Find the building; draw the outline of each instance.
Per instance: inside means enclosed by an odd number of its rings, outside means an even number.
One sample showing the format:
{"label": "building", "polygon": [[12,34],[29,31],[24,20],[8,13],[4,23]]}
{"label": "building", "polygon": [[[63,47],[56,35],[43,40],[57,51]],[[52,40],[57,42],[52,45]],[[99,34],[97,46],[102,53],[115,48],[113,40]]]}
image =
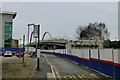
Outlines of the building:
{"label": "building", "polygon": [[103,48],[103,40],[82,40],[74,41],[70,40],[72,41],[68,41],[66,45],[67,52],[71,53],[71,49],[76,49],[85,48],[83,49],[90,48]]}
{"label": "building", "polygon": [[12,39],[12,48],[18,48],[18,39]]}
{"label": "building", "polygon": [[12,39],[13,25],[13,18],[14,20],[16,16],[16,12],[12,12],[2,11],[0,13],[0,48],[6,47],[10,47],[8,48],[12,47]]}

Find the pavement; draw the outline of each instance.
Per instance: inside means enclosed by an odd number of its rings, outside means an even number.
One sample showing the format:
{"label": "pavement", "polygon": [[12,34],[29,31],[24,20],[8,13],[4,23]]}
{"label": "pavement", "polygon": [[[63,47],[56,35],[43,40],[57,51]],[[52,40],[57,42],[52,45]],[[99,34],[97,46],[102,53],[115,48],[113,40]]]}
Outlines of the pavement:
{"label": "pavement", "polygon": [[[1,58],[2,60],[1,64],[2,66],[1,70],[3,74],[2,75],[2,80],[10,80],[8,79],[15,80],[19,80],[19,79],[24,80],[27,78],[30,78],[31,75],[35,69],[36,62],[36,58],[29,58],[29,62],[28,66],[25,67],[23,63],[23,57],[19,58],[15,56],[9,57],[0,56],[0,60]],[[18,79],[16,79],[17,77]]]}
{"label": "pavement", "polygon": [[[47,80],[47,78],[48,77],[47,74],[49,74],[53,72],[51,71],[51,67],[46,60],[45,57],[43,55],[40,55],[40,61],[39,64],[40,65],[39,68],[41,70],[37,71],[37,58],[34,56],[29,59],[29,63],[36,63],[36,66],[33,73],[32,74],[29,80],[43,80],[44,79]],[[0,56],[1,62],[0,66],[2,66],[2,63],[23,63],[23,58],[20,58],[20,59],[17,57],[16,56],[12,56],[12,57],[4,57],[4,56]],[[2,72],[2,68],[0,69],[0,72]],[[23,80],[26,80],[26,79],[23,79]],[[1,76],[1,77],[3,77]],[[2,74],[2,73],[1,73]],[[15,79],[14,79],[15,80]],[[21,79],[22,80],[22,79]],[[28,80],[28,79],[27,80]]]}
{"label": "pavement", "polygon": [[47,75],[48,73],[52,73],[51,68],[51,67],[48,63],[43,55],[40,55],[40,60],[39,65],[40,63],[39,70],[38,72],[37,68],[37,66],[35,70],[36,71],[34,71],[32,76],[30,80],[44,80],[42,79],[47,80]]}
{"label": "pavement", "polygon": [[79,65],[73,62],[72,61],[65,58],[61,58],[54,55],[48,54],[43,54],[45,53],[41,54],[40,63],[40,71],[37,71],[37,68],[34,72],[31,79],[29,80],[44,80],[42,79],[48,80],[48,78],[47,74],[52,73],[53,76],[49,79],[52,80],[50,79],[55,80],[93,80],[98,79],[102,80],[103,78],[108,80],[109,78],[99,73],[89,69],[89,68],[84,67],[86,66]]}
{"label": "pavement", "polygon": [[[2,57],[2,63],[23,63],[23,57],[20,58],[15,56],[9,57],[0,56],[1,59]],[[29,58],[29,63],[33,63],[37,61],[36,60],[35,58]],[[25,58],[24,59],[25,61]]]}

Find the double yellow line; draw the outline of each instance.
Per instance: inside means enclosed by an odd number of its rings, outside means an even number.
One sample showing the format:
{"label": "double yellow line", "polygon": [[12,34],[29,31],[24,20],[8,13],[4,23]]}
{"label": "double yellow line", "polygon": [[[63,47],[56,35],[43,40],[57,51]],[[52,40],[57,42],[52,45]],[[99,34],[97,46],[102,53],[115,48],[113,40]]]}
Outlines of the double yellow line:
{"label": "double yellow line", "polygon": [[67,76],[64,76],[64,78],[65,80],[69,80],[68,77],[73,80],[77,80],[78,79],[74,76],[69,76],[71,75]]}
{"label": "double yellow line", "polygon": [[[57,77],[57,79],[62,80],[58,72],[57,68],[50,63],[49,62],[46,56],[44,54],[45,59],[49,65],[53,67],[55,74]],[[88,78],[93,78],[93,76],[91,75],[84,74],[82,75],[77,75],[79,78],[83,80],[83,79]],[[68,76],[69,78],[70,79],[75,80],[79,80],[74,76],[69,76],[71,75],[67,76],[63,76],[65,80],[67,80]],[[99,78],[96,76],[94,76],[94,78]]]}
{"label": "double yellow line", "polygon": [[49,62],[46,56],[44,54],[45,59],[49,65],[53,67],[55,74],[59,80],[61,80],[61,78],[58,72],[57,68],[50,63]]}
{"label": "double yellow line", "polygon": [[[89,79],[94,78],[99,78],[96,76],[97,77],[85,74],[82,75],[77,75],[79,78],[83,80],[87,78]],[[64,76],[64,79],[67,80],[72,79],[73,80],[77,80],[79,79],[75,77],[77,76],[66,75],[68,76]]]}
{"label": "double yellow line", "polygon": [[89,78],[89,79],[92,78],[90,79],[95,78],[99,78],[96,76],[92,77],[91,75],[84,74],[82,75],[78,75],[78,77],[82,79]]}

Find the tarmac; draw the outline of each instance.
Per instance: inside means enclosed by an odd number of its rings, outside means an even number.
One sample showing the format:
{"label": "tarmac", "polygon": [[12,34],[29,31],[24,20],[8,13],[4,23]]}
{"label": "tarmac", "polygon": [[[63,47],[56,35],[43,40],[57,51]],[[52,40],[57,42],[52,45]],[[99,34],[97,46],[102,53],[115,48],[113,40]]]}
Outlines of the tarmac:
{"label": "tarmac", "polygon": [[90,78],[87,80],[96,78],[98,79],[105,78],[107,78],[107,77],[90,69],[86,67],[71,61],[71,60],[64,58],[59,57],[54,55],[46,54],[43,55],[47,58],[47,59],[50,64],[54,67],[55,71],[56,75],[57,73],[56,77],[59,78],[63,79],[67,79],[68,77],[74,80],[74,79],[76,80],[80,79],[79,80],[81,79],[88,78]]}
{"label": "tarmac", "polygon": [[89,78],[85,80],[87,80],[96,78],[94,79],[102,79],[102,78],[106,79],[107,77],[96,72],[92,70],[86,68],[73,62],[69,60],[58,57],[54,55],[45,54],[41,54],[40,57],[39,68],[39,72],[37,69],[37,65],[30,80],[54,80],[65,79],[63,80],[69,79],[66,77],[70,77],[72,79],[79,80],[77,79],[81,80],[85,78]]}
{"label": "tarmac", "polygon": [[[32,75],[30,80],[47,80],[47,76],[48,78],[47,74],[52,73],[51,67],[48,63],[43,55],[40,55],[39,68],[39,72],[37,66],[36,64],[36,66],[35,70]],[[37,64],[37,61],[36,63]]]}

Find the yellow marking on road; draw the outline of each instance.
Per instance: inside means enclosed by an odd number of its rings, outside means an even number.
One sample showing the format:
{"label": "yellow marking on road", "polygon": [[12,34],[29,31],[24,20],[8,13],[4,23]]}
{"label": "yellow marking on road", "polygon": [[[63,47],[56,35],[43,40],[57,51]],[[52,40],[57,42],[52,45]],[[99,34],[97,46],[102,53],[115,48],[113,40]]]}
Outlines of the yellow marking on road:
{"label": "yellow marking on road", "polygon": [[67,80],[66,76],[64,76],[64,79]]}
{"label": "yellow marking on road", "polygon": [[86,78],[99,78],[94,74],[84,74],[81,76],[84,76]]}
{"label": "yellow marking on road", "polygon": [[43,55],[46,61],[49,63],[47,57],[44,55]]}
{"label": "yellow marking on road", "polygon": [[45,61],[45,58],[43,58],[43,61]]}
{"label": "yellow marking on road", "polygon": [[99,78],[94,74],[90,74],[91,77],[94,78]]}
{"label": "yellow marking on road", "polygon": [[78,79],[74,76],[71,76],[76,80]]}
{"label": "yellow marking on road", "polygon": [[50,66],[52,66],[54,70],[56,75],[57,75],[58,79],[61,80],[61,78],[58,72],[57,68],[50,63],[49,62],[46,56],[44,55],[42,55],[46,58],[45,59]]}
{"label": "yellow marking on road", "polygon": [[71,78],[72,78],[72,76],[68,76]]}
{"label": "yellow marking on road", "polygon": [[83,77],[82,78],[79,74],[78,77],[82,79]]}
{"label": "yellow marking on road", "polygon": [[86,78],[94,80],[93,78],[99,78],[95,75],[84,74],[82,75],[78,75],[79,78],[84,79],[85,78],[86,80]]}
{"label": "yellow marking on road", "polygon": [[55,71],[55,72],[60,80],[60,78],[61,78],[58,72]]}
{"label": "yellow marking on road", "polygon": [[91,78],[89,75],[85,74],[81,75],[83,78]]}

